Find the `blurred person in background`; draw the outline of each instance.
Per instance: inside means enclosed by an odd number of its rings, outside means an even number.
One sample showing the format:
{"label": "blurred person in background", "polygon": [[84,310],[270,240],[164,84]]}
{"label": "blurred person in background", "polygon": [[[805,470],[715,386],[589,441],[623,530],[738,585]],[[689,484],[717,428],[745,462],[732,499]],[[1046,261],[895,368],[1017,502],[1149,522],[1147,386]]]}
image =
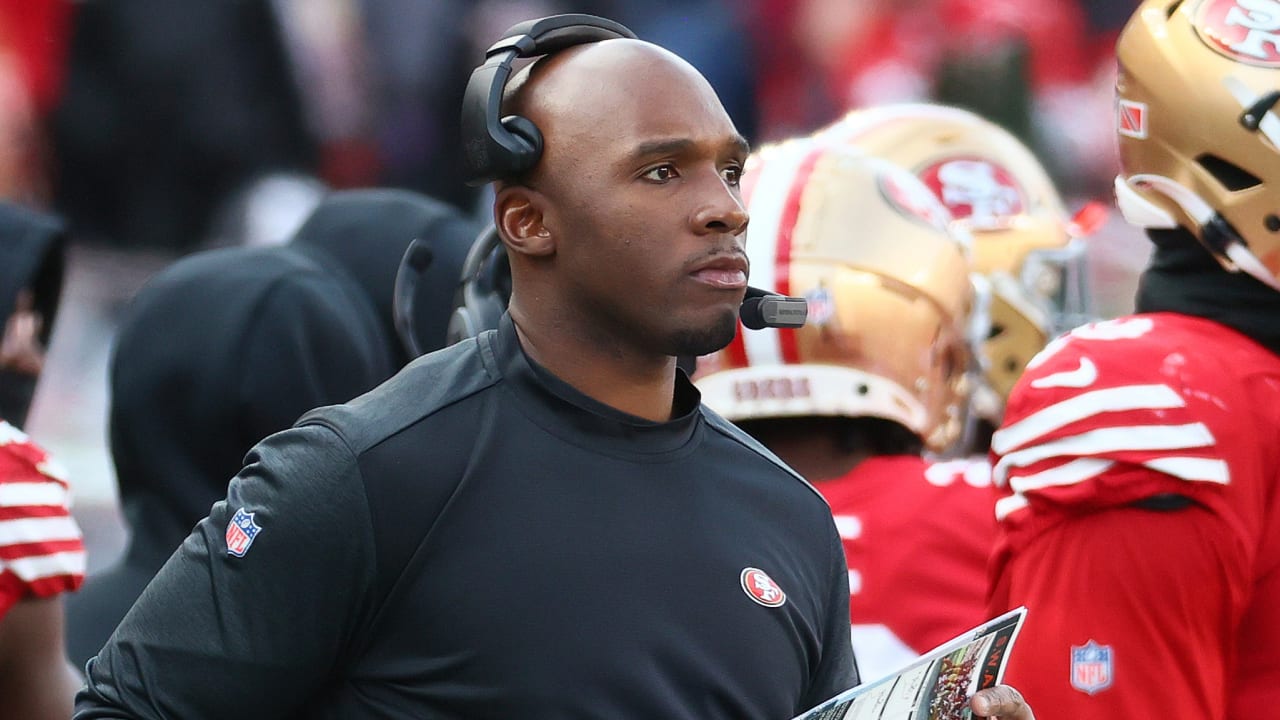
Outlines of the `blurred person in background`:
{"label": "blurred person in background", "polygon": [[1280,54],[1276,43],[1280,4],[1269,0],[1148,0],[1132,16],[1118,41],[1115,122],[1122,169],[1114,184],[1118,207],[1129,222],[1145,229],[1154,247],[1138,288],[1135,314],[1083,326],[1053,342],[1031,362],[1009,398],[1003,425],[991,440],[1001,533],[993,568],[990,611],[1026,604],[1031,609],[1005,676],[1041,704],[1043,717],[1242,718],[1273,717],[1280,702],[1280,454],[1275,440],[1280,423],[1280,201]]}
{"label": "blurred person in background", "polygon": [[1108,87],[1111,79],[1110,47],[1098,38],[1110,38],[1104,11],[1089,10],[1074,0],[1046,3],[1033,0],[803,0],[760,0],[755,11],[752,36],[759,53],[759,88],[762,137],[771,139],[809,132],[852,109],[891,103],[931,101],[968,108],[1000,124],[1039,151],[1066,192],[1093,195],[1106,191],[1100,175],[1114,171],[1114,149],[1109,137],[1094,130],[1110,110]]}
{"label": "blurred person in background", "polygon": [[923,182],[972,236],[974,270],[989,289],[987,332],[974,349],[977,364],[962,446],[952,449],[952,454],[978,454],[985,466],[990,436],[1001,420],[1008,393],[1032,357],[1056,335],[1094,318],[1087,278],[1085,241],[1106,211],[1094,202],[1071,216],[1050,175],[1031,150],[1010,132],[978,114],[958,108],[933,104],[902,103],[854,111],[817,133],[825,141],[853,146],[903,167]]}
{"label": "blurred person in background", "polygon": [[131,535],[124,557],[114,566],[93,576],[67,606],[67,640],[69,655],[79,666],[96,654],[147,583],[214,503],[226,495],[226,484],[255,442],[290,425],[308,409],[348,401],[389,377],[413,357],[396,329],[395,282],[409,242],[422,238],[431,257],[411,288],[414,345],[424,351],[441,347],[463,257],[479,229],[449,205],[408,191],[368,189],[332,192],[286,245],[263,248],[228,248],[192,254],[154,276],[134,298],[124,314],[111,361],[109,434],[124,517]]}
{"label": "blurred person in background", "polygon": [[63,653],[63,595],[78,588],[84,579],[86,560],[80,529],[69,513],[70,491],[65,471],[22,431],[43,365],[45,352],[60,301],[65,233],[60,220],[10,202],[0,202],[0,375],[0,716],[39,720],[68,718],[81,679]]}
{"label": "blurred person in background", "polygon": [[283,33],[281,16],[271,0],[244,0],[228,3],[157,2],[153,0],[87,0],[74,4],[63,85],[53,114],[54,194],[56,205],[80,240],[123,248],[147,248],[186,253],[208,237],[211,219],[226,200],[249,183],[271,173],[319,174],[320,143],[300,94],[297,72]]}
{"label": "blurred person in background", "polygon": [[65,47],[71,8],[70,0],[6,0],[0,7],[0,198],[19,202],[30,207],[47,207],[51,200],[50,157],[47,121],[57,101],[61,85]]}
{"label": "blurred person in background", "polygon": [[752,218],[747,245],[753,286],[809,300],[809,319],[802,329],[741,330],[726,349],[698,359],[695,381],[707,405],[742,428],[812,483],[828,501],[842,539],[848,566],[853,647],[863,679],[874,680],[985,620],[985,568],[995,531],[989,477],[931,463],[923,454],[948,449],[958,438],[965,399],[973,296],[968,238],[922,182],[900,167],[838,144],[800,140],[766,148],[754,155],[745,175],[744,197]]}

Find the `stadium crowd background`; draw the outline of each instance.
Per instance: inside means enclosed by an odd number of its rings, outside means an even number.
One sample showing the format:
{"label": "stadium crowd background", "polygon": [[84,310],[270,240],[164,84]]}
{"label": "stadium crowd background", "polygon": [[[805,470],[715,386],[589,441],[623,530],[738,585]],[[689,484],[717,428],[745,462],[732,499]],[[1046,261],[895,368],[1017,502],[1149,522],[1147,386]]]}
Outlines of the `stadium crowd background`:
{"label": "stadium crowd background", "polygon": [[[106,439],[107,365],[118,311],[150,275],[187,252],[219,245],[280,242],[328,189],[379,186],[415,189],[471,211],[481,203],[458,179],[457,109],[468,71],[482,55],[484,41],[520,19],[576,10],[613,17],[688,59],[710,79],[742,132],[756,145],[812,131],[854,108],[891,102],[928,100],[969,108],[1013,131],[1038,152],[1073,211],[1096,199],[1108,205],[1116,166],[1113,120],[1114,39],[1137,2],[1109,0],[266,0],[212,3],[167,0],[6,0],[0,7],[0,196],[57,212],[71,222],[73,241],[63,306],[27,430],[68,467],[92,572],[115,561],[125,542]],[[1114,212],[1086,242],[1094,312],[1106,318],[1128,312],[1149,243]]]}

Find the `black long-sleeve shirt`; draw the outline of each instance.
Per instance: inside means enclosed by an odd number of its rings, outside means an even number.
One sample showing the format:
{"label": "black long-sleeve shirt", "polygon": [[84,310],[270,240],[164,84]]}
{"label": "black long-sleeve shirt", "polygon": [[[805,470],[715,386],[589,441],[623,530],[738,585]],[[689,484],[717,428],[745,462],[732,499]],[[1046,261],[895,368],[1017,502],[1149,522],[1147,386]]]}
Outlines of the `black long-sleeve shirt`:
{"label": "black long-sleeve shirt", "polygon": [[854,684],[845,562],[829,510],[814,490],[757,444],[700,404],[696,390],[681,374],[672,422],[654,423],[621,413],[580,393],[527,360],[506,317],[500,329],[419,359],[387,383],[346,405],[320,409],[256,446],[228,491],[153,581],[94,662],[74,718],[228,718],[247,711],[257,717],[360,718],[755,718],[784,720]]}

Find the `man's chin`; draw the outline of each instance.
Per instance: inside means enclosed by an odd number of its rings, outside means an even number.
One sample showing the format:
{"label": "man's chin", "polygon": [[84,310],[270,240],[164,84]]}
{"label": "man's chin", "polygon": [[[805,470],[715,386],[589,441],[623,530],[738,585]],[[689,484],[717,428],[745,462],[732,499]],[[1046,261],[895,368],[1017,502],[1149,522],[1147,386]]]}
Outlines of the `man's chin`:
{"label": "man's chin", "polygon": [[699,327],[690,327],[677,330],[671,339],[672,348],[667,354],[675,356],[699,356],[711,354],[725,347],[733,340],[737,330],[737,312],[730,311],[721,314],[712,321]]}

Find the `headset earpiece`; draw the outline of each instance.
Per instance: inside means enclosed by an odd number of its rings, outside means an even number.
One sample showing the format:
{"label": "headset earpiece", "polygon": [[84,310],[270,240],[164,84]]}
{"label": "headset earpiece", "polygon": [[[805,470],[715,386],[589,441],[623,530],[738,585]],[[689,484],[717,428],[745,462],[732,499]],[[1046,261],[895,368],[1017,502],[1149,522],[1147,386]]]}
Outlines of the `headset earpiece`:
{"label": "headset earpiece", "polygon": [[517,139],[523,143],[521,151],[512,153],[510,167],[512,174],[519,175],[532,169],[542,154],[543,146],[543,140],[542,135],[534,123],[525,117],[516,115],[509,115],[501,119],[501,126],[508,131],[513,138]]}
{"label": "headset earpiece", "polygon": [[617,38],[636,38],[635,34],[623,25],[607,19],[585,14],[561,14],[520,23],[507,30],[503,37],[486,51],[486,61],[472,72],[463,99],[461,123],[466,184],[474,186],[495,180],[514,177],[530,170],[538,163],[543,145],[541,134],[531,121],[519,116],[500,117],[502,95],[516,59],[548,55],[573,46]]}

